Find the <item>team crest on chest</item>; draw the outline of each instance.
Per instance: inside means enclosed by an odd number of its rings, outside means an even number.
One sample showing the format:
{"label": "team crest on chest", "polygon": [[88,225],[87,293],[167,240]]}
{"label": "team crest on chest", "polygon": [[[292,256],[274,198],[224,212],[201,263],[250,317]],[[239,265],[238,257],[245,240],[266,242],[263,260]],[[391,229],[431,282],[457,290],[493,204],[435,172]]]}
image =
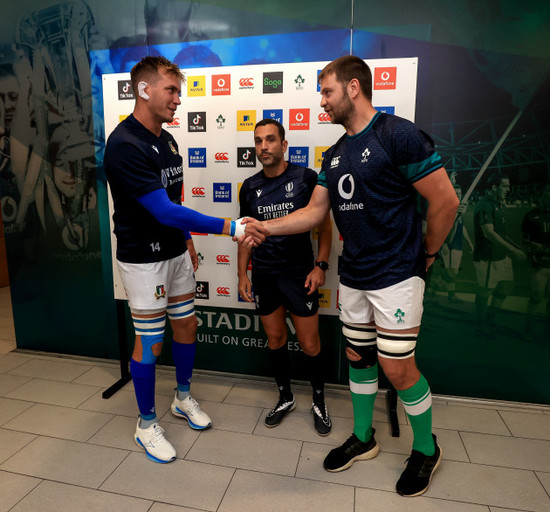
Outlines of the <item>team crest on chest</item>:
{"label": "team crest on chest", "polygon": [[168,144],[173,154],[177,155],[178,154],[177,150],[174,145],[172,141],[168,141]]}
{"label": "team crest on chest", "polygon": [[156,288],[155,296],[157,300],[166,296],[166,293],[164,285],[157,285]]}
{"label": "team crest on chest", "polygon": [[366,163],[368,160],[369,155],[370,157],[370,150],[367,148],[366,147],[362,154],[361,164],[362,163]]}
{"label": "team crest on chest", "polygon": [[287,198],[294,197],[294,193],[293,191],[294,187],[294,183],[292,182],[290,182],[285,185],[285,192],[286,190],[285,198]]}

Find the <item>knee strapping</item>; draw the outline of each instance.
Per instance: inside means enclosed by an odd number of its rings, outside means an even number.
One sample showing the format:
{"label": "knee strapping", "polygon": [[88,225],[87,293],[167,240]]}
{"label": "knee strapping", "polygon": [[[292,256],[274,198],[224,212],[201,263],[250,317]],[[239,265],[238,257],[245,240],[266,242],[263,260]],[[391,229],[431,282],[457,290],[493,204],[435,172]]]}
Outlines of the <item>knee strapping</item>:
{"label": "knee strapping", "polygon": [[162,343],[164,339],[165,325],[166,321],[165,313],[163,312],[157,316],[149,318],[143,318],[137,317],[132,314],[133,322],[136,335],[140,336],[142,348],[142,364],[155,364],[157,359],[153,352],[153,346],[158,343]]}
{"label": "knee strapping", "polygon": [[377,361],[376,344],[377,336],[375,326],[366,326],[359,324],[348,324],[344,323],[342,330],[343,334],[346,338],[346,345],[361,358],[357,361],[349,360],[350,366],[357,369],[362,369],[374,366]]}
{"label": "knee strapping", "polygon": [[194,297],[185,301],[181,301],[173,303],[168,304],[167,309],[167,313],[170,320],[177,320],[191,316],[195,314],[194,305]]}
{"label": "knee strapping", "polygon": [[401,334],[378,331],[378,336],[377,340],[378,352],[381,356],[392,359],[405,359],[413,356],[415,351],[417,337],[417,333]]}

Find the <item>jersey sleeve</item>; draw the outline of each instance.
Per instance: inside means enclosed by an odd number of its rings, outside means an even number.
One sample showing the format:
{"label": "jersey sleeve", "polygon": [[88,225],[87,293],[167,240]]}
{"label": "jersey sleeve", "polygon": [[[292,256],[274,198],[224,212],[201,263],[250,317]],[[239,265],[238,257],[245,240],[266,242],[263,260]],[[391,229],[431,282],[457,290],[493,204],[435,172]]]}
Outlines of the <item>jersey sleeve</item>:
{"label": "jersey sleeve", "polygon": [[249,183],[250,183],[248,179],[243,182],[239,194],[240,213],[239,216],[240,218],[245,217],[251,217],[252,215],[251,206],[248,200],[248,193],[250,189]]}

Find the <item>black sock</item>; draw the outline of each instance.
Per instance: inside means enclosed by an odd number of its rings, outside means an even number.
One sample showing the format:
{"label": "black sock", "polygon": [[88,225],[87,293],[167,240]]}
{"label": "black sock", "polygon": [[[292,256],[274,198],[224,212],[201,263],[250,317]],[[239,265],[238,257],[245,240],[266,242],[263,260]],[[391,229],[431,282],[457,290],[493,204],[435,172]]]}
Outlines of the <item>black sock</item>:
{"label": "black sock", "polygon": [[323,404],[325,399],[324,392],[324,359],[321,352],[315,356],[309,356],[304,353],[306,371],[312,387],[313,397],[313,402],[317,405]]}
{"label": "black sock", "polygon": [[293,396],[290,383],[290,358],[286,342],[283,346],[278,349],[269,349],[269,358],[273,374],[278,387],[280,397],[287,401],[292,400]]}

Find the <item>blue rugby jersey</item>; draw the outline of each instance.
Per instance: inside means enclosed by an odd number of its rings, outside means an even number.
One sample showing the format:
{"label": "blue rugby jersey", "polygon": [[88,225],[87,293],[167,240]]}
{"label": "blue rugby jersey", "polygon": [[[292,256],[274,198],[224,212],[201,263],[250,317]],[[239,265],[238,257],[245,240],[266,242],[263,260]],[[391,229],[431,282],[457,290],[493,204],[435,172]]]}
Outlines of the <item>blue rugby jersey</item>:
{"label": "blue rugby jersey", "polygon": [[425,256],[423,251],[421,216],[417,208],[418,195],[413,187],[414,183],[442,167],[441,157],[435,152],[432,139],[409,121],[393,115],[377,113],[363,131],[353,136],[344,135],[325,154],[318,183],[328,189],[334,218],[344,242],[339,271],[341,283],[352,288],[368,290],[381,289],[414,276],[425,277]]}
{"label": "blue rugby jersey", "polygon": [[[265,177],[263,170],[248,178],[243,182],[239,196],[241,217],[248,216],[253,217],[262,221],[284,216],[307,205],[317,183],[317,173],[313,170],[288,163],[286,170],[280,175],[274,178]],[[292,235],[270,236],[253,251],[252,259],[253,273],[258,272],[274,274],[297,270],[308,271],[313,268],[313,252],[311,242],[310,232]]]}
{"label": "blue rugby jersey", "polygon": [[106,145],[104,162],[106,174],[111,190],[114,206],[114,232],[117,238],[117,260],[130,263],[144,263],[162,261],[176,257],[187,250],[183,231],[160,223],[142,206],[138,203],[137,198],[156,190],[164,188],[173,204],[181,204],[181,194],[183,182],[183,169],[182,158],[179,154],[177,144],[172,135],[163,129],[159,138],[130,115],[118,125],[109,137]]}

